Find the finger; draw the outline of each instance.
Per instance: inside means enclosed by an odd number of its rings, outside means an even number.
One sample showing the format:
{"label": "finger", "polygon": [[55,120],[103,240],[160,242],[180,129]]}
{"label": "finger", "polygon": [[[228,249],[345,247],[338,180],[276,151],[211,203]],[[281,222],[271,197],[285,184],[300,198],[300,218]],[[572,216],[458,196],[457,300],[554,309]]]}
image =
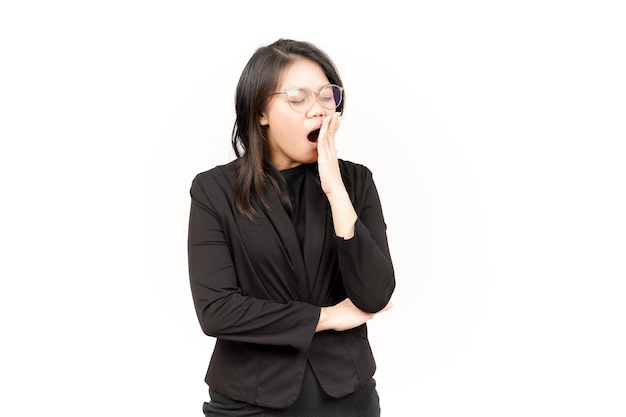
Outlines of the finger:
{"label": "finger", "polygon": [[340,113],[334,113],[334,114],[324,117],[321,130],[320,131],[320,136],[323,134],[330,137],[335,135],[340,126]]}
{"label": "finger", "polygon": [[320,130],[318,142],[319,142],[319,140],[325,141],[328,135],[329,128],[331,120],[331,116],[327,116],[323,118],[322,123]]}
{"label": "finger", "polygon": [[329,121],[327,135],[330,140],[334,143],[335,135],[338,130],[340,126],[340,115],[339,113],[335,113],[329,117]]}
{"label": "finger", "polygon": [[329,157],[333,157],[336,153],[335,140],[335,134],[339,127],[339,120],[338,113],[333,114],[324,118],[318,141],[318,152],[320,144],[324,148],[323,151],[327,153]]}
{"label": "finger", "polygon": [[328,133],[330,118],[325,118],[322,125],[318,139],[318,144],[317,148],[318,154],[320,161],[328,161],[333,159],[334,151],[334,144],[332,139],[332,135],[329,135]]}

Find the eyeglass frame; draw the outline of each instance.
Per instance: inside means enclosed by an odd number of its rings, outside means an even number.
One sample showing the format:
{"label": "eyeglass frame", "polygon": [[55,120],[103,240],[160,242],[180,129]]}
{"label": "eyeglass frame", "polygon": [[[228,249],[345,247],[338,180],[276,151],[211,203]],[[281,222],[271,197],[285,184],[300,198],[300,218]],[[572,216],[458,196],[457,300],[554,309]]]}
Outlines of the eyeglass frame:
{"label": "eyeglass frame", "polygon": [[[314,91],[306,87],[294,87],[284,91],[276,92],[269,95],[271,96],[281,94],[286,94],[289,98],[289,93],[294,90],[309,90],[314,98],[310,103],[308,110],[301,111],[294,109],[291,102],[288,100],[289,107],[294,111],[298,113],[305,113],[311,110],[313,106],[315,100],[315,96],[319,97],[320,102],[325,109],[330,110],[336,109],[340,106],[343,101],[343,95],[344,87],[334,84],[328,84],[319,89],[321,91]],[[320,92],[324,89],[329,87],[335,87],[339,89],[340,93],[340,98],[339,102],[335,105],[333,109],[326,107],[321,100]]]}

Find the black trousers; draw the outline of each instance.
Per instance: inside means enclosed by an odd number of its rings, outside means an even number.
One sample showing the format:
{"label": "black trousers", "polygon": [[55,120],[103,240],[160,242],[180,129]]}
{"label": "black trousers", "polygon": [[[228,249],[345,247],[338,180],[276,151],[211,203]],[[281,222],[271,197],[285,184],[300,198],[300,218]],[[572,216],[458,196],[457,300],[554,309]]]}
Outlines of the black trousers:
{"label": "black trousers", "polygon": [[376,383],[373,378],[367,385],[355,392],[345,397],[338,399],[330,397],[322,390],[309,366],[307,364],[301,392],[295,404],[286,409],[269,409],[233,400],[209,389],[211,401],[203,404],[203,410],[205,417],[239,417],[243,416],[266,417],[280,416],[299,417],[379,417],[380,413],[379,398],[376,389]]}

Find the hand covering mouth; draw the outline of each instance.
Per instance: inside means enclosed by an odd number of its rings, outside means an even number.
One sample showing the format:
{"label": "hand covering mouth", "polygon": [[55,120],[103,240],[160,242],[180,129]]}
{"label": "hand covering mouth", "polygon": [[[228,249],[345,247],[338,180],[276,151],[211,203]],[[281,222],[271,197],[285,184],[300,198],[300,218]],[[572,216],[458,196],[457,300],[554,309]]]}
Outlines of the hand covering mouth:
{"label": "hand covering mouth", "polygon": [[319,136],[320,130],[319,128],[314,130],[308,134],[307,139],[312,142],[317,142]]}

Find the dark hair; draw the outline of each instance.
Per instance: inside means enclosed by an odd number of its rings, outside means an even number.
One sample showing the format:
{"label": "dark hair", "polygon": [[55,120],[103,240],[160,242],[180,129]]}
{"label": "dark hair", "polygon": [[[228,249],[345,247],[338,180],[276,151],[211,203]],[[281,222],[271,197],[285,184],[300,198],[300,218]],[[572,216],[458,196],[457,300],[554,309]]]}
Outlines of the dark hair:
{"label": "dark hair", "polygon": [[[276,191],[282,204],[290,213],[293,207],[285,189],[284,182],[279,172],[269,163],[266,130],[260,123],[260,115],[264,112],[270,96],[276,88],[285,69],[298,59],[305,58],[317,63],[322,69],[330,83],[343,86],[340,76],[334,64],[328,55],[311,43],[286,39],[280,39],[271,44],[257,49],[244,68],[238,83],[235,96],[236,118],[232,133],[232,146],[237,158],[234,197],[236,207],[244,216],[254,221],[258,213],[254,203],[258,202],[267,207],[265,195],[267,184],[271,185]],[[342,112],[345,100],[345,95],[337,111]]]}

